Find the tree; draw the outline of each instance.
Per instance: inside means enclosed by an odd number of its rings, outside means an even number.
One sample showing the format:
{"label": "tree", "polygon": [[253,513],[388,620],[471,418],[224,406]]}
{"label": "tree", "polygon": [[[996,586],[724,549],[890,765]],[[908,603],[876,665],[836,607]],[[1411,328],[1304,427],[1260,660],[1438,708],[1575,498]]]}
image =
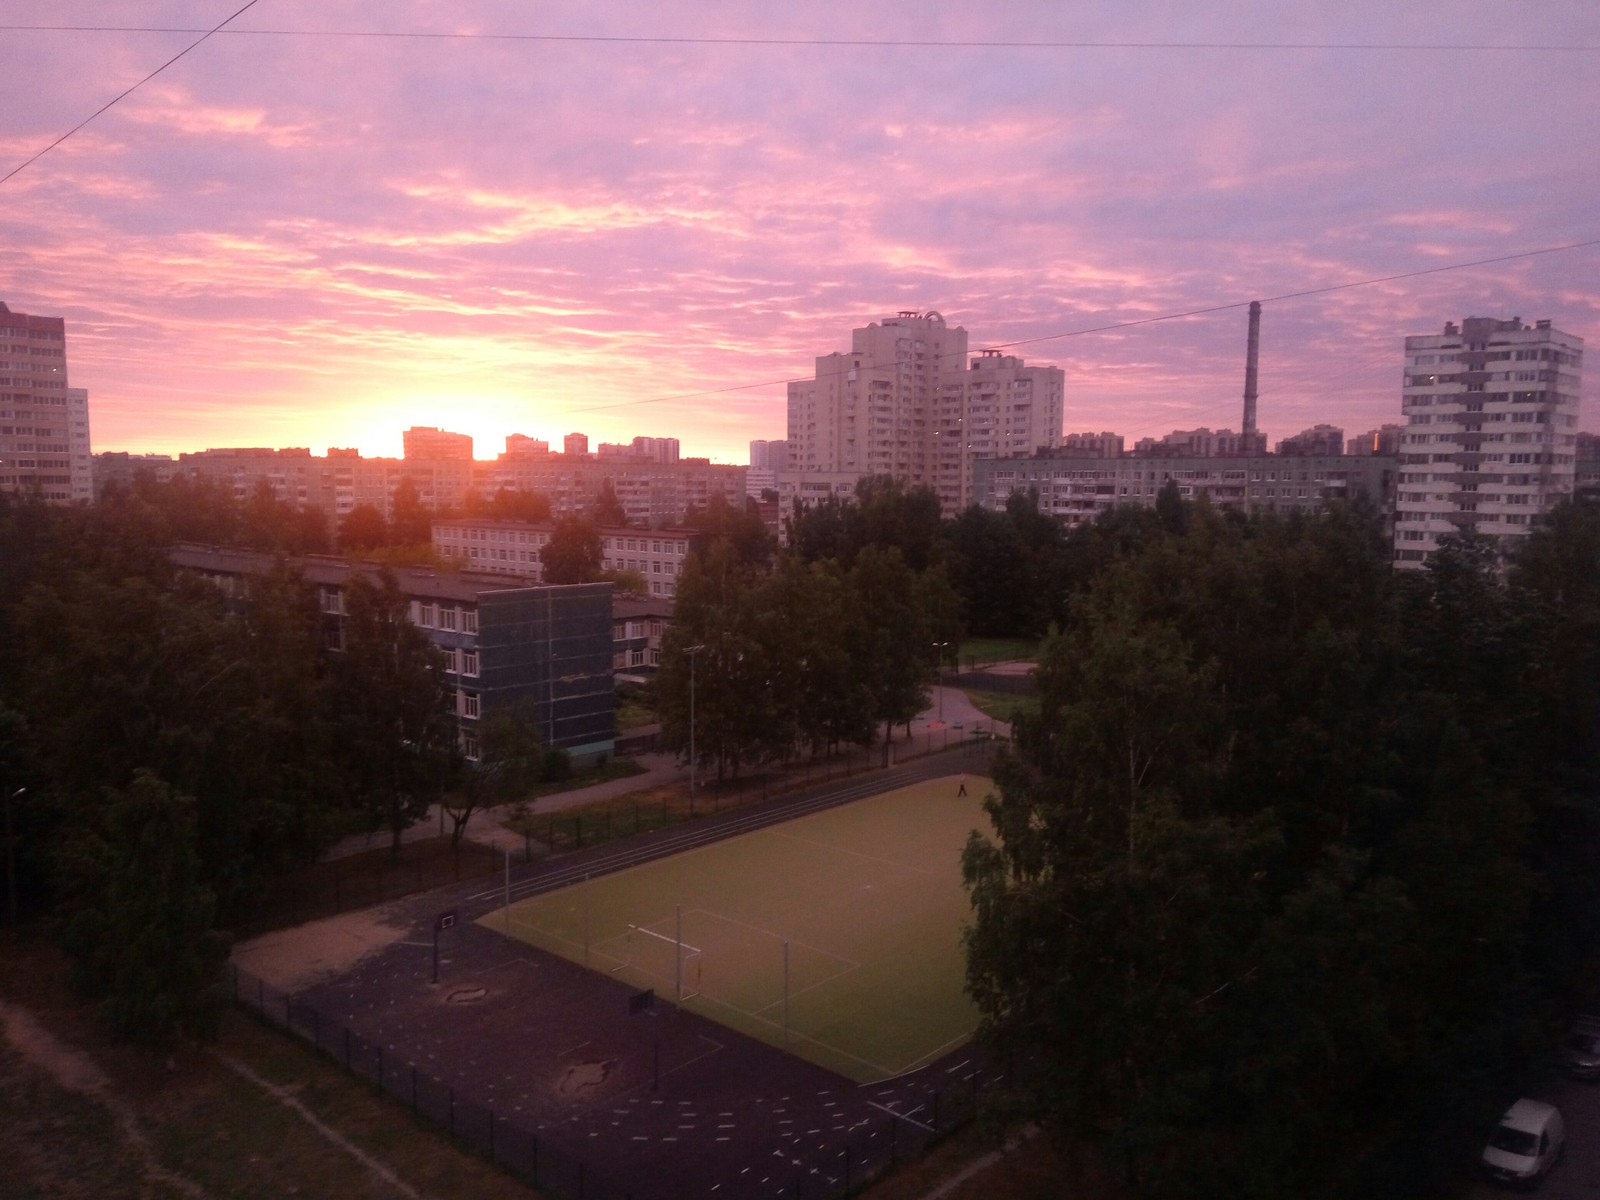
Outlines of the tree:
{"label": "tree", "polygon": [[222,975],[230,940],[214,928],[216,898],[201,880],[194,799],[175,792],[151,772],[138,771],[128,789],[108,791],[100,818],[65,854],[64,872],[71,889],[63,942],[73,962],[75,981],[84,992],[99,999],[102,1014],[117,1037],[165,1046],[182,1037],[211,1037],[227,998]]}
{"label": "tree", "polygon": [[[1571,985],[1525,973],[1532,905],[1547,858],[1529,780],[1513,760],[1527,689],[1528,644],[1493,572],[1468,545],[1418,577],[1395,579],[1377,523],[1350,509],[1311,518],[1237,520],[1186,504],[1156,537],[1139,536],[1078,595],[1068,624],[1040,653],[1038,717],[1018,719],[1014,747],[998,758],[991,838],[974,836],[963,859],[975,915],[968,937],[968,986],[983,1015],[983,1036],[1020,1065],[1008,1110],[1095,1145],[1139,1194],[1167,1196],[1407,1196],[1435,1191],[1464,1154],[1516,1069],[1534,995]],[[1591,916],[1574,892],[1564,915]]]}
{"label": "tree", "polygon": [[402,547],[431,546],[432,515],[423,503],[416,482],[408,475],[404,475],[397,485],[392,499],[389,531],[391,544]]}
{"label": "tree", "polygon": [[463,763],[456,786],[445,794],[442,804],[452,823],[451,848],[458,848],[469,820],[476,811],[516,801],[525,796],[539,780],[545,764],[545,749],[539,733],[536,704],[525,700],[507,709],[499,709],[488,714],[478,722],[479,759]]}
{"label": "tree", "polygon": [[353,507],[340,522],[338,542],[340,551],[348,555],[358,555],[389,544],[390,536],[388,525],[379,510],[370,504],[360,504]]}
{"label": "tree", "polygon": [[626,527],[629,523],[626,510],[616,493],[612,480],[608,478],[602,481],[589,515],[595,525],[602,528],[613,528]]}
{"label": "tree", "polygon": [[457,770],[459,752],[452,700],[440,651],[409,620],[407,602],[386,571],[376,584],[354,575],[344,591],[346,612],[342,651],[335,660],[331,696],[332,718],[348,802],[377,826],[390,829],[392,853],[398,855],[401,832],[425,815]]}
{"label": "tree", "polygon": [[940,633],[916,575],[897,548],[872,544],[862,548],[848,576],[859,622],[852,632],[853,657],[864,678],[870,696],[872,717],[884,725],[886,762],[893,725],[908,723],[927,706],[927,686],[933,675],[930,648]]}
{"label": "tree", "polygon": [[592,582],[600,577],[604,556],[602,539],[595,525],[582,517],[568,515],[558,521],[547,543],[540,551],[544,582],[555,584],[572,584]]}
{"label": "tree", "polygon": [[776,549],[776,540],[761,517],[759,506],[747,497],[737,503],[731,502],[719,492],[711,496],[705,508],[692,510],[687,516],[686,523],[695,532],[690,541],[690,551],[704,557],[717,540],[726,540],[741,565],[769,569]]}

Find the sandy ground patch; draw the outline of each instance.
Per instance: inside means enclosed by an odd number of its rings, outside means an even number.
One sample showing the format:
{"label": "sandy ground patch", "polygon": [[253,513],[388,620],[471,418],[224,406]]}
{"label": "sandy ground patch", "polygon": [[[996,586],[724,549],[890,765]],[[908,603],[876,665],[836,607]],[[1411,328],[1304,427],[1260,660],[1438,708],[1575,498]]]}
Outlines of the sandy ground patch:
{"label": "sandy ground patch", "polygon": [[274,931],[236,944],[231,957],[237,965],[284,994],[293,994],[344,973],[367,957],[402,939],[411,929],[399,906],[384,906],[313,921],[294,928]]}

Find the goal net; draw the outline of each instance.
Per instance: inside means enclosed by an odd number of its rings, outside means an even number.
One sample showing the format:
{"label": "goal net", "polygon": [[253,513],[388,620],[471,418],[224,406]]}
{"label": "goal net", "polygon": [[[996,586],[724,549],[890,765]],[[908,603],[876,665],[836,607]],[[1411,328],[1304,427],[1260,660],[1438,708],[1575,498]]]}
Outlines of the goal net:
{"label": "goal net", "polygon": [[612,973],[628,968],[653,980],[661,996],[689,999],[700,994],[701,988],[703,961],[701,949],[666,935],[630,923],[617,947],[619,962]]}

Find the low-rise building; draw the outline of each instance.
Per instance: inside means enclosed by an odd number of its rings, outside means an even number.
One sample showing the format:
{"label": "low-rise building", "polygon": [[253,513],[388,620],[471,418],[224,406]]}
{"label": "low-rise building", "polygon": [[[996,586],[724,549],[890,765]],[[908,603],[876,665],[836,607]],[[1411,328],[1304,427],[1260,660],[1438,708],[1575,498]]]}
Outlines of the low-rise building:
{"label": "low-rise building", "polygon": [[1073,526],[1091,520],[1117,504],[1153,505],[1162,488],[1171,480],[1185,498],[1207,497],[1214,507],[1242,511],[1316,511],[1327,501],[1365,496],[1386,513],[1390,509],[1397,459],[1377,455],[1298,457],[1263,455],[1237,458],[1149,456],[1101,459],[1082,456],[1068,457],[1059,453],[983,461],[975,477],[975,495],[979,504],[999,512],[1012,492],[1036,492],[1040,511]]}
{"label": "low-rise building", "polygon": [[[454,518],[433,521],[432,540],[435,551],[444,559],[454,561],[471,570],[537,582],[544,578],[540,553],[556,529],[552,522],[526,522],[469,518]],[[601,527],[604,570],[636,571],[646,583],[649,596],[671,600],[675,595],[677,578],[681,573],[694,531],[686,528],[651,529],[627,527]]]}
{"label": "low-rise building", "polygon": [[[580,761],[611,754],[615,741],[610,584],[523,586],[486,574],[399,567],[387,569],[409,603],[411,619],[445,655],[463,749],[470,758],[478,757],[478,721],[492,713],[526,701],[531,704],[545,744],[563,748]],[[287,560],[316,591],[327,625],[328,648],[336,651],[342,646],[346,588],[355,575],[377,580],[383,568],[320,555]],[[268,554],[213,546],[179,545],[170,552],[174,565],[213,580],[233,595],[241,591],[245,579],[268,572],[279,560]]]}

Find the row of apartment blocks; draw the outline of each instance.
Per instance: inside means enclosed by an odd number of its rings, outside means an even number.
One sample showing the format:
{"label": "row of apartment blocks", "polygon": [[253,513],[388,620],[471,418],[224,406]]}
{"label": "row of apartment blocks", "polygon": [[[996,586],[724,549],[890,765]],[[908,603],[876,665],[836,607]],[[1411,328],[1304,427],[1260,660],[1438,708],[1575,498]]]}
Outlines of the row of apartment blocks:
{"label": "row of apartment blocks", "polygon": [[181,477],[215,482],[242,500],[264,482],[279,500],[301,507],[318,507],[338,518],[365,504],[392,516],[394,497],[403,480],[410,480],[425,507],[437,511],[460,508],[471,490],[488,497],[501,490],[538,492],[549,498],[554,516],[590,512],[608,486],[618,499],[630,525],[649,527],[680,525],[690,510],[707,506],[716,495],[737,504],[746,496],[746,467],[676,456],[676,439],[634,439],[648,444],[671,442],[670,461],[659,446],[633,454],[591,458],[586,450],[552,454],[544,442],[514,434],[507,438],[508,450],[493,461],[474,461],[471,437],[431,428],[405,431],[405,458],[367,458],[352,450],[330,448],[326,456],[313,456],[309,449],[229,448],[167,456],[107,453],[94,456],[94,485],[97,496],[114,480],[130,483],[136,472],[148,472],[159,481]]}
{"label": "row of apartment blocks", "polygon": [[[461,564],[466,569],[491,575],[515,577],[535,583],[543,582],[543,569],[540,554],[554,532],[555,524],[466,518],[434,520],[432,527],[432,546],[442,560]],[[673,600],[694,531],[683,527],[648,529],[629,527],[603,527],[599,529],[602,545],[604,570],[638,572],[652,598]]]}
{"label": "row of apartment blocks", "polygon": [[[610,584],[538,586],[477,573],[399,567],[387,570],[408,602],[411,620],[444,654],[463,751],[477,758],[479,721],[495,712],[527,704],[546,743],[586,760],[612,753],[615,741],[613,672],[615,657]],[[322,556],[310,556],[285,562],[317,590],[327,647],[336,651],[343,647],[347,589],[356,575],[378,580],[379,567]],[[213,581],[231,596],[242,595],[250,580],[273,569],[280,560],[263,553],[214,546],[180,545],[170,552],[174,565]]]}
{"label": "row of apartment blocks", "polygon": [[1365,496],[1392,520],[1396,564],[1420,566],[1449,532],[1469,528],[1504,541],[1525,535],[1539,514],[1577,492],[1600,490],[1592,438],[1582,445],[1577,429],[1583,341],[1554,328],[1553,322],[1472,317],[1446,324],[1441,335],[1406,337],[1401,409],[1406,421],[1345,440],[1343,429],[1321,424],[1280,442],[1274,455],[1255,426],[1254,358],[1247,364],[1243,431],[1200,429],[1137,442],[1130,454],[1114,433],[1062,435],[1061,372],[991,350],[968,360],[966,330],[947,326],[941,314],[908,311],[853,331],[851,350],[817,358],[814,379],[789,384],[786,467],[773,470],[783,516],[832,496],[849,496],[863,477],[889,473],[908,485],[933,487],[947,516],[974,503],[998,510],[1015,491],[1036,491],[1042,510],[1074,525],[1120,503],[1151,504],[1169,480],[1186,496],[1204,496],[1221,508],[1274,511],[1313,510],[1329,499]]}

